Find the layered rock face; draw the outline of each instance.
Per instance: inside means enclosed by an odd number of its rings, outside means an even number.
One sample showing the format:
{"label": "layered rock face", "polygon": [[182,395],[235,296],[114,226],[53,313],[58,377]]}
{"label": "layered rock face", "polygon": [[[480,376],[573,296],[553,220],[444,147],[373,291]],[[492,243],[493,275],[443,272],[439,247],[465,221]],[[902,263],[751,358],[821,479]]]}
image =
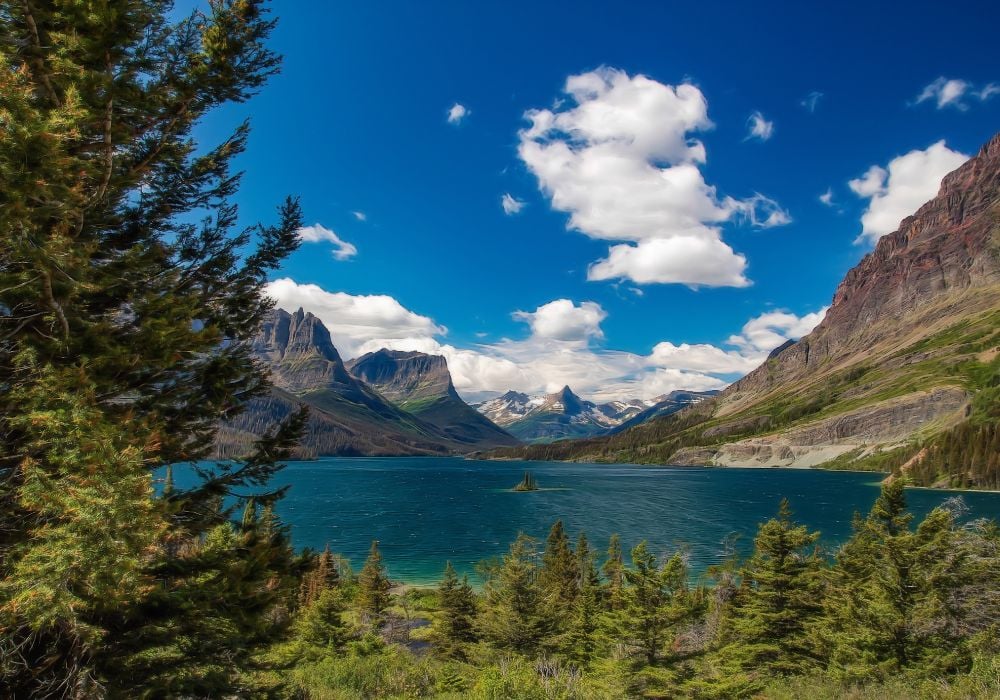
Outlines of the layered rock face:
{"label": "layered rock face", "polygon": [[292,314],[280,309],[273,309],[263,323],[252,343],[253,352],[271,369],[273,384],[278,387],[296,393],[330,387],[337,387],[355,394],[362,391],[347,371],[325,325],[317,317],[300,309]]}
{"label": "layered rock face", "polygon": [[898,230],[879,239],[874,250],[846,274],[837,289],[824,320],[807,337],[776,352],[773,359],[731,386],[719,403],[732,405],[728,410],[744,405],[744,400],[845,359],[868,353],[886,341],[910,338],[911,325],[917,323],[930,327],[969,315],[970,311],[991,309],[996,303],[996,287],[1000,282],[1000,237],[997,218],[1000,187],[1000,133],[988,141],[977,155],[944,178],[938,195],[901,223]]}
{"label": "layered rock face", "polygon": [[444,357],[415,352],[394,351],[382,349],[351,361],[347,365],[348,370],[358,378],[377,389],[383,396],[397,403],[428,397],[449,396],[459,399]]}
{"label": "layered rock face", "polygon": [[451,439],[461,444],[481,448],[519,444],[517,439],[466,404],[456,392],[445,357],[416,352],[408,352],[382,349],[351,361],[346,365],[350,372],[396,405],[424,421],[439,428]]}

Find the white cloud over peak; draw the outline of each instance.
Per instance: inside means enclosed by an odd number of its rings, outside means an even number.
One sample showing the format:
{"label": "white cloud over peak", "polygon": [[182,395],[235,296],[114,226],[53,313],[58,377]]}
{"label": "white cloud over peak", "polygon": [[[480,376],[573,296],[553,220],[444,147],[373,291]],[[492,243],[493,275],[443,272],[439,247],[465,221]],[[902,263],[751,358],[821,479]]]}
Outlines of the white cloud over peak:
{"label": "white cloud over peak", "polygon": [[459,103],[456,103],[451,106],[447,112],[447,122],[450,124],[456,125],[462,122],[471,112],[463,105]]}
{"label": "white cloud over peak", "polygon": [[284,278],[269,283],[266,292],[288,311],[302,307],[318,316],[330,330],[335,344],[346,359],[383,348],[418,351],[445,356],[457,390],[471,402],[512,389],[532,393],[551,392],[567,385],[586,398],[602,400],[637,398],[648,399],[675,389],[704,390],[720,388],[759,365],[774,347],[808,332],[822,317],[826,309],[800,317],[786,312],[769,312],[748,321],[739,333],[728,340],[729,349],[707,344],[660,342],[647,355],[604,348],[600,326],[607,314],[595,303],[561,299],[542,305],[533,312],[515,312],[515,317],[528,323],[531,330],[529,337],[459,347],[444,341],[448,330],[430,318],[411,311],[388,295],[355,295],[327,291],[318,286]]}
{"label": "white cloud over peak", "polygon": [[357,247],[353,244],[343,240],[334,232],[317,223],[310,226],[299,228],[296,233],[301,241],[307,243],[315,243],[326,242],[331,244],[335,247],[332,252],[333,257],[337,260],[346,260],[354,256],[358,253]]}
{"label": "white cloud over peak", "polygon": [[[630,76],[621,70],[603,68],[568,78],[564,89],[569,99],[553,109],[530,110],[524,115],[531,125],[519,132],[519,157],[538,180],[540,188],[550,199],[553,208],[569,214],[568,226],[592,238],[618,242],[610,248],[607,258],[589,266],[589,280],[625,278],[640,283],[679,283],[694,286],[747,286],[745,258],[722,241],[720,225],[742,215],[761,226],[780,225],[787,216],[774,201],[758,195],[746,200],[718,196],[715,187],[706,183],[699,166],[707,160],[704,145],[689,134],[712,128],[704,95],[693,84],[665,85],[642,75]],[[756,207],[770,207],[769,211],[759,213]]]}
{"label": "white cloud over peak", "polygon": [[764,313],[748,321],[742,328],[740,333],[730,336],[726,343],[738,348],[740,352],[749,357],[762,357],[788,340],[795,340],[807,334],[821,322],[825,315],[828,307],[823,307],[819,311],[800,316],[784,311],[773,311]]}
{"label": "white cloud over peak", "polygon": [[774,129],[774,122],[766,119],[760,111],[754,111],[747,120],[747,125],[748,133],[745,140],[753,139],[757,139],[761,141],[767,141],[772,137]]}
{"label": "white cloud over peak", "polygon": [[534,312],[516,311],[512,314],[512,318],[528,323],[534,336],[559,340],[584,340],[590,338],[603,338],[603,332],[599,324],[608,316],[601,306],[595,302],[585,301],[576,306],[570,299],[558,299],[538,307]]}
{"label": "white cloud over peak", "polygon": [[510,216],[518,213],[526,206],[524,201],[519,200],[509,193],[502,194],[501,205],[504,213]]}
{"label": "white cloud over peak", "polygon": [[928,101],[933,101],[938,109],[944,109],[949,107],[964,111],[969,108],[969,99],[985,101],[1000,93],[1000,85],[993,83],[987,84],[978,89],[968,81],[960,79],[949,79],[942,76],[933,81],[925,87],[915,100],[915,105]]}
{"label": "white cloud over peak", "polygon": [[872,165],[861,177],[849,181],[848,186],[858,196],[870,200],[869,205],[862,216],[862,231],[856,242],[874,243],[882,236],[897,230],[902,219],[913,214],[919,207],[937,194],[943,177],[968,160],[969,156],[948,148],[943,139],[922,150],[915,149],[890,161],[886,167]]}
{"label": "white cloud over peak", "polygon": [[317,316],[328,328],[339,351],[348,358],[363,354],[360,348],[372,344],[382,348],[382,343],[409,338],[427,339],[446,333],[446,329],[436,324],[431,318],[417,314],[407,309],[390,295],[353,295],[341,292],[329,292],[314,284],[300,284],[289,278],[281,278],[268,283],[265,289],[266,294],[275,300],[279,307],[292,311],[301,307]]}

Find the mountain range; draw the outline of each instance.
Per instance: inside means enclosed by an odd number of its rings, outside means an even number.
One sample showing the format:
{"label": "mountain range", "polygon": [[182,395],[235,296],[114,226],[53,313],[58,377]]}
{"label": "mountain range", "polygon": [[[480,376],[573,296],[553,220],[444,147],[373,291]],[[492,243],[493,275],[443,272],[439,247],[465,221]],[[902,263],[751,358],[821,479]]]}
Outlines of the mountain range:
{"label": "mountain range", "polygon": [[477,404],[476,408],[492,421],[523,441],[530,443],[544,443],[569,438],[587,437],[614,432],[628,425],[635,425],[660,415],[669,414],[718,392],[689,392],[675,391],[648,401],[637,400],[613,401],[598,404],[581,398],[567,386],[559,391],[548,395],[532,396],[512,390],[496,398]]}
{"label": "mountain range", "polygon": [[517,440],[468,407],[454,392],[444,359],[413,353],[388,353],[379,357],[387,360],[396,355],[408,356],[400,362],[379,363],[376,357],[359,358],[350,366],[369,375],[381,390],[353,375],[332,342],[329,331],[317,317],[301,309],[293,313],[275,308],[262,324],[251,345],[254,356],[269,370],[273,387],[267,395],[252,400],[242,414],[222,425],[217,441],[217,455],[224,458],[246,453],[253,441],[304,404],[311,410],[298,456],[339,455],[365,455],[370,456],[455,454],[482,448],[517,444]]}
{"label": "mountain range", "polygon": [[776,349],[762,365],[713,398],[607,436],[499,451],[498,456],[510,457],[730,466],[787,466],[890,470],[925,485],[1000,487],[1000,159],[1000,137],[998,133],[977,154],[943,179],[938,195],[888,234],[841,280],[824,320],[807,336]]}

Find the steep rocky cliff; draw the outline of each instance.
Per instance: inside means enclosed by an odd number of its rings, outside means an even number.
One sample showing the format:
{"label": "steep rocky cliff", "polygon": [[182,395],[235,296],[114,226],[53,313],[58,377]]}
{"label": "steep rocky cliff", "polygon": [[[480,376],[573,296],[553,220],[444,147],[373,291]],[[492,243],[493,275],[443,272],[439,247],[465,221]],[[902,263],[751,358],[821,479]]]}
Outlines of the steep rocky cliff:
{"label": "steep rocky cliff", "polygon": [[396,405],[426,422],[438,427],[451,439],[470,446],[481,447],[518,444],[518,440],[465,403],[455,389],[444,357],[417,352],[407,352],[382,349],[351,361],[346,365],[350,372]]}

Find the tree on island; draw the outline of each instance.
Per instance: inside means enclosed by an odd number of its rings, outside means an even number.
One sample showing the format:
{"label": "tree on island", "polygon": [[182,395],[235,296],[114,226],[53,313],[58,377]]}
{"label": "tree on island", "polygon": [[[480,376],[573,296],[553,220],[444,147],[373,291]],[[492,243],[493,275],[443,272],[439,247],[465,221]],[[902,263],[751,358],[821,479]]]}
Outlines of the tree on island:
{"label": "tree on island", "polygon": [[538,490],[537,482],[531,473],[526,471],[521,481],[512,490],[516,492],[526,492]]}

